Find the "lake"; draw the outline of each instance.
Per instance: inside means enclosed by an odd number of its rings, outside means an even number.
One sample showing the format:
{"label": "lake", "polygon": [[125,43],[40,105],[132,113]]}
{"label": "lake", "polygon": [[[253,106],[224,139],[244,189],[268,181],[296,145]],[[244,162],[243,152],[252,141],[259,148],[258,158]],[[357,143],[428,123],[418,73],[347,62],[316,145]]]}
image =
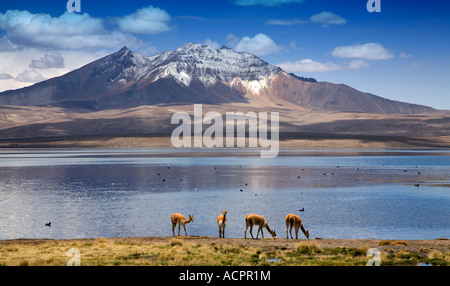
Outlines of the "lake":
{"label": "lake", "polygon": [[[279,237],[285,237],[284,216],[289,213],[298,214],[313,238],[436,239],[450,236],[450,151],[439,149],[345,150],[317,150],[281,149],[278,158],[261,160],[259,150],[250,148],[188,149],[155,148],[148,149],[0,149],[0,239],[27,238],[50,238],[54,239],[75,238],[154,236],[172,236],[170,216],[174,212],[194,215],[194,221],[186,226],[189,235],[219,236],[216,219],[223,209],[229,211],[225,237],[243,237],[245,214],[252,213],[263,215]],[[51,228],[44,225],[51,221]],[[271,236],[265,231],[265,237]],[[299,237],[304,238],[300,230]]]}

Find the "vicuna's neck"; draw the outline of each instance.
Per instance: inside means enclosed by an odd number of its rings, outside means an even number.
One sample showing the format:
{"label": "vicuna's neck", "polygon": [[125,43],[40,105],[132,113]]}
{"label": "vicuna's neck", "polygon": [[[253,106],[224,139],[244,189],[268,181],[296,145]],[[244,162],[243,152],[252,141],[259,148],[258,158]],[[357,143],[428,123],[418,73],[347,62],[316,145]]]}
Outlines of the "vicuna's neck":
{"label": "vicuna's neck", "polygon": [[302,231],[305,235],[306,237],[306,231],[303,226],[302,224],[300,227]]}

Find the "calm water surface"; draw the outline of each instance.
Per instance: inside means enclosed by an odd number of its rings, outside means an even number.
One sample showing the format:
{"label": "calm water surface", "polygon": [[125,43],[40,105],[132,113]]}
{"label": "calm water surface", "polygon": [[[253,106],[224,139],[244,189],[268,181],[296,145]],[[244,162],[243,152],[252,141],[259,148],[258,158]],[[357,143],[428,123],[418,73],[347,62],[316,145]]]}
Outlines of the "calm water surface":
{"label": "calm water surface", "polygon": [[[286,149],[275,159],[259,159],[259,150],[243,149],[59,149],[0,149],[0,239],[25,238],[79,238],[135,236],[172,236],[170,215],[175,212],[194,215],[194,222],[186,226],[189,235],[218,236],[216,218],[224,209],[228,211],[227,237],[243,237],[245,214],[256,213],[265,216],[270,226],[277,231],[278,237],[285,237],[284,215],[295,212],[303,219],[305,227],[310,230],[311,237],[334,238],[427,239],[450,237],[450,150],[417,150],[347,151],[343,150],[317,151]],[[51,221],[52,227],[44,226]]]}

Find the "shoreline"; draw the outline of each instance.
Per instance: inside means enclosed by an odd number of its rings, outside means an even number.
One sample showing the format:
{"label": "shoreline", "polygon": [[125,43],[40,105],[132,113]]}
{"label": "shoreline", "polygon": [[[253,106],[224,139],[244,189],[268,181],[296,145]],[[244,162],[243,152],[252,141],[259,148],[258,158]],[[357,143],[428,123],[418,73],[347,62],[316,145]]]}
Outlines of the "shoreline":
{"label": "shoreline", "polygon": [[[426,138],[418,137],[386,136],[377,135],[343,134],[299,133],[281,133],[279,143],[280,148],[342,149],[348,149],[363,148],[372,149],[377,148],[381,149],[386,148],[450,148],[450,136],[440,137],[430,137]],[[166,134],[147,134],[145,135],[97,135],[75,136],[48,137],[36,138],[4,139],[0,139],[0,149],[7,148],[174,148],[171,142],[171,137]]]}

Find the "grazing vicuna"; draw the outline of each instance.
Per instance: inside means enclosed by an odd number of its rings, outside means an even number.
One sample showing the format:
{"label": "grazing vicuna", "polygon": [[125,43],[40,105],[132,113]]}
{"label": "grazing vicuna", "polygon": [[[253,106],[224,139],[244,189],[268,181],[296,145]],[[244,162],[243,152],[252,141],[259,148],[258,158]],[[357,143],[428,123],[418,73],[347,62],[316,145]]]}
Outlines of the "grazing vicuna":
{"label": "grazing vicuna", "polygon": [[224,238],[225,236],[225,229],[227,221],[226,215],[228,211],[224,210],[221,215],[220,214],[217,218],[217,222],[219,230],[219,238]]}
{"label": "grazing vicuna", "polygon": [[298,232],[299,228],[300,228],[308,240],[309,236],[309,230],[305,230],[303,226],[302,221],[299,216],[298,216],[294,214],[288,214],[285,219],[286,225],[286,238],[289,239],[288,234],[288,228],[292,240],[292,229],[294,226],[295,230],[295,234],[297,240],[298,238]]}
{"label": "grazing vicuna", "polygon": [[275,231],[270,229],[267,222],[265,218],[259,215],[253,214],[248,214],[245,218],[246,227],[244,231],[244,237],[247,238],[246,235],[247,228],[250,227],[250,233],[252,237],[253,240],[254,238],[252,232],[253,226],[256,225],[258,226],[258,230],[256,238],[257,240],[260,231],[261,231],[262,237],[263,238],[264,238],[263,231],[263,227],[265,227],[273,237],[276,237],[276,233]]}
{"label": "grazing vicuna", "polygon": [[189,220],[186,219],[184,215],[177,213],[175,213],[171,215],[171,219],[172,225],[173,236],[175,236],[175,234],[174,230],[176,225],[178,224],[178,232],[177,236],[180,236],[180,226],[182,225],[184,229],[185,233],[186,237],[187,236],[186,227],[185,229],[185,224],[192,222],[194,220],[193,216],[189,215]]}

